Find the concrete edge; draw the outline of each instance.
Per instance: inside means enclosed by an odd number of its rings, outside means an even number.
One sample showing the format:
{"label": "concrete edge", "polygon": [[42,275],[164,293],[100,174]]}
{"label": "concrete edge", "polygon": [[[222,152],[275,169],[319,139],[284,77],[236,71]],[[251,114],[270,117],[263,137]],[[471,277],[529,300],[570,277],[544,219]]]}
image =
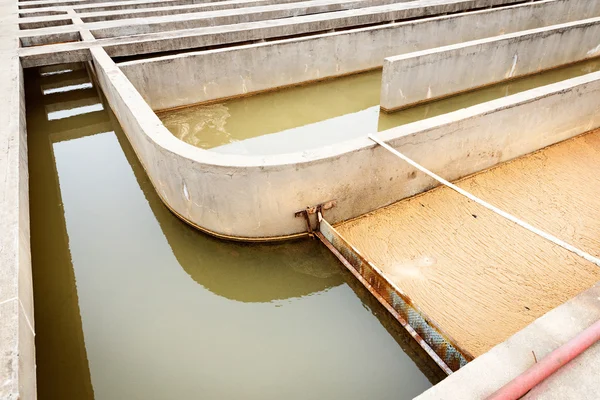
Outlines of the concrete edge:
{"label": "concrete edge", "polygon": [[14,34],[18,27],[16,23],[17,8],[16,3],[11,0],[0,1],[0,13],[6,16],[0,31],[0,91],[4,108],[0,115],[0,178],[0,317],[2,323],[0,327],[0,399],[35,399],[37,395],[36,385],[34,312],[30,241],[28,161],[24,93],[23,71],[17,54],[18,42]]}

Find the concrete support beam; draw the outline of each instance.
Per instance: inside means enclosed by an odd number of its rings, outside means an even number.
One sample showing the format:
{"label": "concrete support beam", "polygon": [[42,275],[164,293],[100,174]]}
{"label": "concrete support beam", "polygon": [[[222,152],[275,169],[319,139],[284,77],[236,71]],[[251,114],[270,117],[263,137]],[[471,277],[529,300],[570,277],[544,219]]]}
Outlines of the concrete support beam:
{"label": "concrete support beam", "polygon": [[[90,11],[82,10],[77,10],[74,5],[72,8],[62,7],[60,8],[75,11],[79,17],[88,22],[152,17],[190,13],[204,11],[213,11],[231,9],[237,9],[245,7],[254,7],[265,6],[275,4],[283,4],[295,2],[299,0],[255,0],[251,1],[229,1],[210,3],[196,4],[174,5],[167,6],[163,5],[146,8],[137,8],[127,9],[126,6],[115,7],[111,10]],[[29,24],[44,23],[50,21],[59,21],[64,20],[65,14],[60,15],[48,16],[39,16],[23,17],[18,21],[23,29],[23,24]],[[39,28],[44,26],[32,26],[25,29]]]}
{"label": "concrete support beam", "polygon": [[591,19],[510,34],[386,58],[383,67],[380,107],[387,112],[446,97],[451,95],[521,77],[564,65],[580,61],[600,55],[600,18]]}
{"label": "concrete support beam", "polygon": [[[68,9],[72,9],[79,13],[98,13],[99,15],[103,12],[111,13],[117,11],[126,11],[163,8],[165,7],[169,8],[183,6],[183,7],[204,6],[211,10],[246,7],[271,4],[275,4],[275,0],[224,0],[212,2],[207,2],[196,0],[133,0],[129,1],[112,1],[88,4],[78,4],[65,6],[58,3],[50,5],[46,7],[39,7],[32,9],[24,9],[19,11],[22,18],[33,17],[40,13],[58,11],[64,11]],[[300,0],[286,1],[287,2],[302,1]]]}

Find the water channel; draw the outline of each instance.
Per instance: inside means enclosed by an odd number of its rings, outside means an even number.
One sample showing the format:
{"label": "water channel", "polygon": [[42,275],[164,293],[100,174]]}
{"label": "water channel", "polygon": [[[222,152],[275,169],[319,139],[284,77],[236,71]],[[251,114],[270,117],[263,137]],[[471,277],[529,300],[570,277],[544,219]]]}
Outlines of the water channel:
{"label": "water channel", "polygon": [[132,399],[407,399],[419,394],[441,378],[440,371],[419,360],[424,357],[404,335],[340,267],[339,263],[319,243],[310,240],[270,245],[246,245],[216,240],[194,230],[171,214],[161,202],[117,122],[82,65],[54,71],[25,70],[30,187],[32,257],[34,285],[38,395],[40,400]]}
{"label": "water channel", "polygon": [[[260,399],[409,399],[425,390],[442,377],[404,332],[342,268],[326,249],[313,240],[267,245],[251,245],[219,241],[196,231],[173,216],[161,202],[115,118],[83,65],[71,65],[50,71],[27,69],[25,76],[30,178],[31,231],[35,308],[37,372],[39,399]],[[379,131],[600,69],[599,60],[593,60],[392,114],[379,113],[379,71],[222,102],[159,113],[166,126],[179,138],[202,148],[231,153],[258,154],[306,149]]]}
{"label": "water channel", "polygon": [[392,113],[380,112],[379,101],[381,81],[381,69],[336,79],[268,92],[218,103],[183,108],[157,113],[165,125],[178,138],[195,146],[224,153],[265,155],[287,153],[329,145],[446,113],[541,86],[600,70],[600,59],[597,58],[492,86]]}

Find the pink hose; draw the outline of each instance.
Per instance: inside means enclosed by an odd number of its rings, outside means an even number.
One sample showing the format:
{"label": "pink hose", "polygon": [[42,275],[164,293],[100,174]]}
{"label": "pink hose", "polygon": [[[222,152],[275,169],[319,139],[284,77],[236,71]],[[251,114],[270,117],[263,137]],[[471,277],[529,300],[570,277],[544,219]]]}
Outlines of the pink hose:
{"label": "pink hose", "polygon": [[487,398],[487,400],[501,400],[518,399],[525,394],[535,386],[544,380],[578,355],[580,354],[600,339],[600,320],[599,320],[566,343],[553,351],[537,363],[511,381]]}

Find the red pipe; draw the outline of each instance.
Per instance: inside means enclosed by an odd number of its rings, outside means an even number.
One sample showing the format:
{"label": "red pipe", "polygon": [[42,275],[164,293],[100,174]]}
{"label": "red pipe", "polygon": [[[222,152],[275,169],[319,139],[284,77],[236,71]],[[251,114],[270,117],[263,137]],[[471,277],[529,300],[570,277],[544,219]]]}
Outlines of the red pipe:
{"label": "red pipe", "polygon": [[544,380],[578,355],[580,354],[600,339],[600,320],[599,320],[566,343],[553,351],[537,363],[511,381],[487,398],[487,400],[514,400],[518,399],[524,395],[535,386]]}

